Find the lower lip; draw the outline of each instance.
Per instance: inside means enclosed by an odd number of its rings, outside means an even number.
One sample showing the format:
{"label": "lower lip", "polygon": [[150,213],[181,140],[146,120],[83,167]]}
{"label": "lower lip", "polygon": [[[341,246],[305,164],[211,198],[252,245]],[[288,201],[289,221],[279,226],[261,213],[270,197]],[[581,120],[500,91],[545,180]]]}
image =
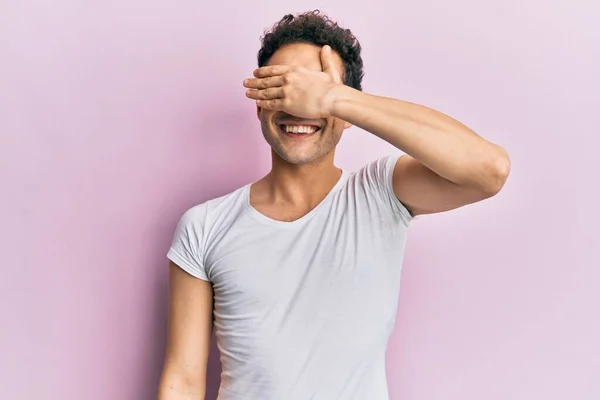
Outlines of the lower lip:
{"label": "lower lip", "polygon": [[284,135],[289,138],[295,140],[300,140],[308,138],[313,136],[319,133],[321,130],[320,128],[315,131],[316,132],[310,133],[298,133],[300,134],[286,132],[285,130],[280,127],[282,126],[278,126],[278,130]]}

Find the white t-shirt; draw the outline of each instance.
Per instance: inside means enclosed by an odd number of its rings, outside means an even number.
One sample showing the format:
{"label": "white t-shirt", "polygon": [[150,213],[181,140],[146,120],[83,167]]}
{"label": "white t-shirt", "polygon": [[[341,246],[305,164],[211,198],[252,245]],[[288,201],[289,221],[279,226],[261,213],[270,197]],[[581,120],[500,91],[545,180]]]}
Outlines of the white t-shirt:
{"label": "white t-shirt", "polygon": [[249,184],[231,193],[196,206],[185,212],[178,224],[168,258],[195,277],[212,282],[214,291],[214,321],[218,347],[221,353],[222,371],[218,400],[331,400],[335,399],[380,400],[388,399],[385,365],[385,352],[396,317],[400,279],[407,230],[411,216],[392,190],[392,172],[398,155],[376,160],[354,173],[344,171],[340,180],[320,204],[303,217],[292,222],[276,221],[258,212],[249,203]]}

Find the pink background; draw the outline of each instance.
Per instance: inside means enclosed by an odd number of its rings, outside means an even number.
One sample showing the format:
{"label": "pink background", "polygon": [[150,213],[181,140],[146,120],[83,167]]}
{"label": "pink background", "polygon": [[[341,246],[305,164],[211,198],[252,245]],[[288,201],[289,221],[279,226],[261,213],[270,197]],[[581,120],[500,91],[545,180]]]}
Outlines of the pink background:
{"label": "pink background", "polygon": [[[0,399],[120,400],[153,399],[163,360],[167,293],[166,253],[177,218],[190,206],[260,178],[269,169],[269,150],[260,133],[252,103],[245,99],[241,81],[252,72],[262,30],[287,13],[321,7],[356,33],[364,47],[366,91],[429,105],[463,121],[484,136],[505,146],[512,157],[512,174],[503,192],[489,201],[442,215],[417,218],[412,225],[403,277],[399,316],[388,354],[389,383],[392,400],[552,400],[600,398],[600,288],[598,164],[592,162],[597,153],[599,126],[600,56],[599,7],[592,1],[488,1],[352,2],[339,0],[314,2],[280,1],[239,2],[230,12],[231,2],[144,0],[102,1],[12,1],[0,5],[0,151],[2,275],[0,279]],[[395,149],[367,133],[352,128],[341,143],[337,159],[339,165],[352,170]],[[212,355],[207,399],[215,399],[220,365]]]}

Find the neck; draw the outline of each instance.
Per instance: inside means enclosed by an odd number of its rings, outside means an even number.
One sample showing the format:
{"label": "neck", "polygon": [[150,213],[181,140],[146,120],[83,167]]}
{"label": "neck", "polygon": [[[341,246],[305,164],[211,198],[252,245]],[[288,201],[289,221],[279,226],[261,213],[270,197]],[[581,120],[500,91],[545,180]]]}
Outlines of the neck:
{"label": "neck", "polygon": [[334,165],[334,152],[332,152],[321,159],[308,164],[299,165],[290,163],[284,160],[275,153],[272,155],[272,168],[270,172],[264,179],[270,193],[270,197],[276,202],[282,202],[301,206],[305,205],[309,207],[320,201],[335,185],[341,177],[341,170]]}

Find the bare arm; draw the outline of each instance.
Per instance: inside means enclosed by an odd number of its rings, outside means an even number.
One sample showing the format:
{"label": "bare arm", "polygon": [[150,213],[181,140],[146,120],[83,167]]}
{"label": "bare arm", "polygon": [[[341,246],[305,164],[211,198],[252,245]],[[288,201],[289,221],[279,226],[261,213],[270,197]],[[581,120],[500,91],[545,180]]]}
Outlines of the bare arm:
{"label": "bare arm", "polygon": [[395,168],[393,182],[395,194],[407,207],[412,215],[432,213],[450,210],[491,197],[500,191],[506,181],[510,168],[510,160],[504,149],[484,139],[462,124],[448,116],[427,107],[391,98],[375,96],[344,86],[337,86],[333,92],[334,97],[332,115],[368,131],[393,145],[407,154],[399,159]]}
{"label": "bare arm", "polygon": [[165,360],[158,393],[158,400],[204,400],[205,396],[207,363],[210,349],[210,342],[212,331],[213,292],[211,283],[194,277],[183,270],[171,261],[169,267],[169,283],[170,289],[169,304],[168,334]]}

